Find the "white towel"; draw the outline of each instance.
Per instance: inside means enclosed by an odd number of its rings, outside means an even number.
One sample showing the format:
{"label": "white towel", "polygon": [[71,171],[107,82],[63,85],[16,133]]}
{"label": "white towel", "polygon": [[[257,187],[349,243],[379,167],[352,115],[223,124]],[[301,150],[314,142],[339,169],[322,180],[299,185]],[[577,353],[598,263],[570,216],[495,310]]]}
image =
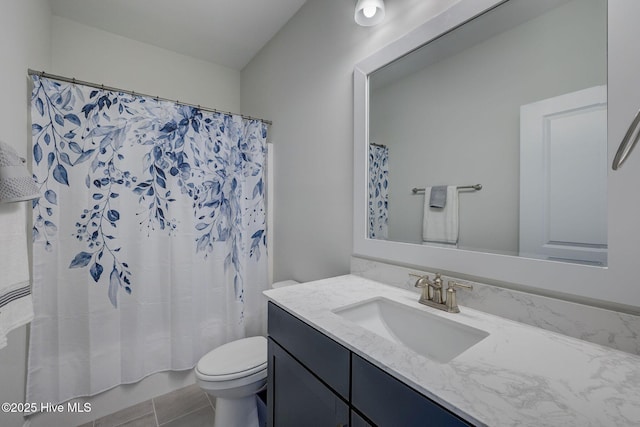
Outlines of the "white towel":
{"label": "white towel", "polygon": [[25,203],[13,203],[9,204],[0,204],[0,349],[7,345],[6,336],[10,331],[27,323],[33,319],[33,309],[29,277],[27,243]]}
{"label": "white towel", "polygon": [[458,215],[458,192],[456,186],[447,186],[447,202],[444,208],[434,208],[430,207],[430,199],[431,187],[426,187],[425,191],[423,221],[423,241],[433,243],[443,243],[451,245],[457,244],[458,240],[458,226],[459,222]]}

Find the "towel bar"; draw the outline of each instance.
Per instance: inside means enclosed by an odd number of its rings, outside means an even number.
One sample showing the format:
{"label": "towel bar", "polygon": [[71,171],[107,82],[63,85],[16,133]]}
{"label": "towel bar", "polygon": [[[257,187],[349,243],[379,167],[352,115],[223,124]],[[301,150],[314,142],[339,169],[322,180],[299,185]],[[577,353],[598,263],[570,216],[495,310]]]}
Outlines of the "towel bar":
{"label": "towel bar", "polygon": [[[472,189],[478,191],[482,190],[482,184],[474,184],[476,185],[461,186],[457,186],[457,190],[464,189]],[[414,188],[411,190],[413,194],[417,194],[425,191],[425,188]]]}

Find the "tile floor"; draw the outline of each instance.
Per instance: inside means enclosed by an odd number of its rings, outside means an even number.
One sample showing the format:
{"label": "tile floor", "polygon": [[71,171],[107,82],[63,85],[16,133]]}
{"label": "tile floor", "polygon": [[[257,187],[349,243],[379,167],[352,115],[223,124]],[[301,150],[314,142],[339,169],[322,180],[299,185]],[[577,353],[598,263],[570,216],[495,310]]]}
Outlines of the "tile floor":
{"label": "tile floor", "polygon": [[191,385],[164,395],[157,397],[79,426],[80,427],[209,427],[214,426],[214,406],[211,398],[196,385]]}

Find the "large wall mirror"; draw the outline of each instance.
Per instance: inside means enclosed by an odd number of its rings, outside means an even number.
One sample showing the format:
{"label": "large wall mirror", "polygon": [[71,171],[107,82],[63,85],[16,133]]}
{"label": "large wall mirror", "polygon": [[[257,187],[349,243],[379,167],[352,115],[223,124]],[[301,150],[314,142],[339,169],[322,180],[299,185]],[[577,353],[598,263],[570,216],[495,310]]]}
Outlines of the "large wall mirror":
{"label": "large wall mirror", "polygon": [[[607,230],[606,205],[607,154],[606,111],[607,29],[606,0],[565,0],[551,1],[510,0],[369,75],[369,138],[370,146],[369,238],[429,245],[446,245],[461,249],[606,265]],[[459,187],[449,191],[449,201],[444,186]],[[439,190],[444,202],[436,202]]]}
{"label": "large wall mirror", "polygon": [[446,11],[357,64],[354,71],[354,254],[513,284],[524,287],[611,301],[617,299],[598,292],[598,282],[608,281],[611,256],[610,178],[608,174],[610,91],[608,84],[608,0],[461,0]]}

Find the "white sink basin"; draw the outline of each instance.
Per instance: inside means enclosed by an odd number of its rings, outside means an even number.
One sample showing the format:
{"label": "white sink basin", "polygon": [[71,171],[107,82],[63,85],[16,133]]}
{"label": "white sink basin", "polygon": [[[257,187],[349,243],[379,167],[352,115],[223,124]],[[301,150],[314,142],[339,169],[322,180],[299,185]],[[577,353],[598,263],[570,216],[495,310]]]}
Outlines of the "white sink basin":
{"label": "white sink basin", "polygon": [[383,298],[373,298],[356,304],[335,309],[334,313],[376,334],[393,342],[403,345],[424,356],[438,363],[446,363],[487,337],[490,333],[394,301]]}

